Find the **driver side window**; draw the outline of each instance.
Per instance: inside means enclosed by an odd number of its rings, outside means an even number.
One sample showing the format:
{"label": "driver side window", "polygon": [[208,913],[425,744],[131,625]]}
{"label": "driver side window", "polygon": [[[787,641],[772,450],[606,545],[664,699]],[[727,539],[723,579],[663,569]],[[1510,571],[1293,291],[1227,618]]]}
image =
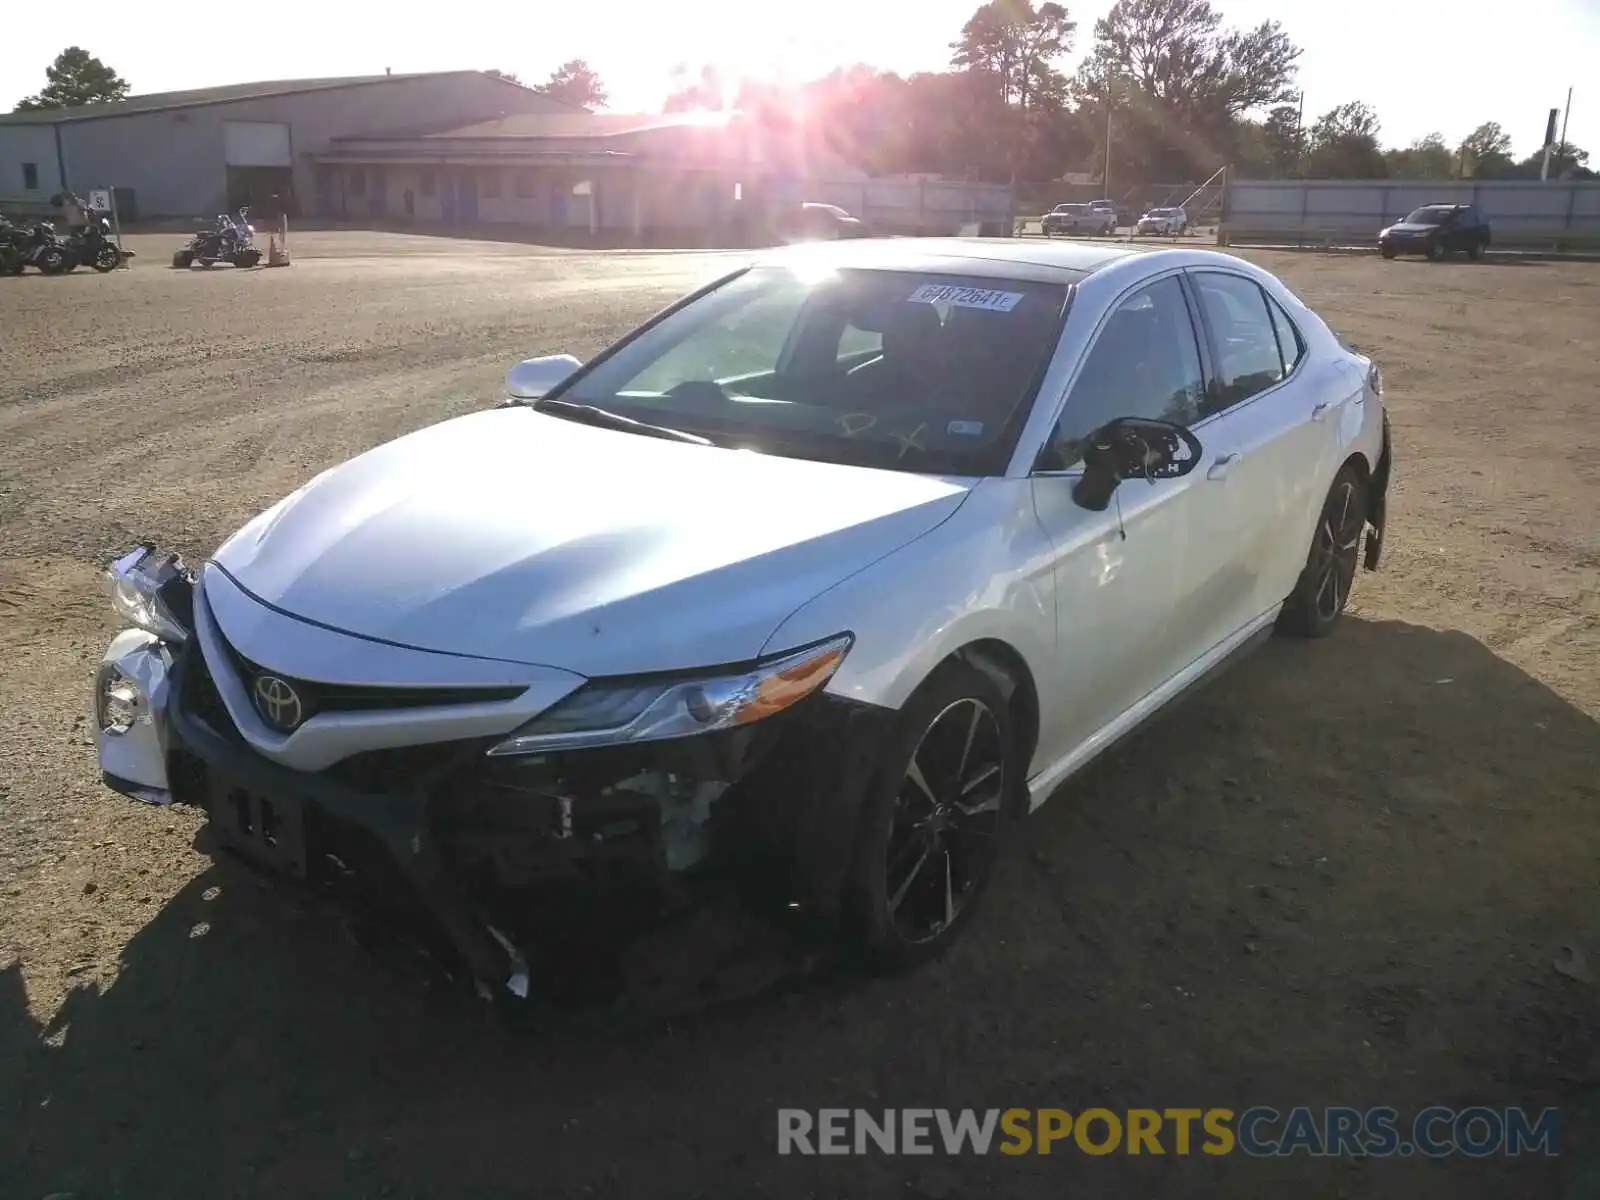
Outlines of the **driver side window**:
{"label": "driver side window", "polygon": [[1143,417],[1189,425],[1200,417],[1204,380],[1196,332],[1180,281],[1175,275],[1152,283],[1124,300],[1106,320],[1089,351],[1046,448],[1045,469],[1064,469],[1080,463],[1085,436],[1116,417]]}

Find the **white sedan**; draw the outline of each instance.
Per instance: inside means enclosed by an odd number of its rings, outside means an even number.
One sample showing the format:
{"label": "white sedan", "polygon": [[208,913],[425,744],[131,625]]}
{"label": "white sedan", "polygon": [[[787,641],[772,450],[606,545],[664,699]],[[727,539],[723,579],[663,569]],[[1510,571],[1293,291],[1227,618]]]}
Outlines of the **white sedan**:
{"label": "white sedan", "polygon": [[966,925],[995,868],[1000,836],[1094,757],[1273,629],[1314,638],[1337,627],[1360,561],[1377,566],[1391,463],[1380,373],[1268,272],[1220,252],[998,241],[865,241],[783,249],[690,295],[586,363],[558,355],[513,367],[501,406],[413,432],[321,474],[241,528],[196,570],[142,546],[112,565],[114,604],[133,626],[114,640],[95,682],[100,763],[109,786],[145,801],[204,804],[220,844],[288,874],[415,903],[448,938],[482,987],[525,989],[557,896],[621,885],[669,896],[700,868],[731,864],[887,966],[935,955]]}

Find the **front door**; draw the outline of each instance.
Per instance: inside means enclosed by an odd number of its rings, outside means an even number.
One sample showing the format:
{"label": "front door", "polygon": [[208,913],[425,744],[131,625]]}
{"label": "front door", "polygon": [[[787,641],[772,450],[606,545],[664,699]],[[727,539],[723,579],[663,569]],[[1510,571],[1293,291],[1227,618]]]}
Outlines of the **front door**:
{"label": "front door", "polygon": [[367,167],[369,178],[369,197],[371,216],[382,218],[387,213],[387,169],[381,165]]}
{"label": "front door", "polygon": [[457,199],[453,173],[448,167],[439,171],[438,186],[442,220],[452,224],[458,217]]}
{"label": "front door", "polygon": [[1054,728],[1041,730],[1041,761],[1054,761],[1071,752],[1209,649],[1207,608],[1219,604],[1217,577],[1228,569],[1227,547],[1202,543],[1198,536],[1223,501],[1206,471],[1227,448],[1202,437],[1203,457],[1196,469],[1180,479],[1123,482],[1105,512],[1086,511],[1072,497],[1072,487],[1082,475],[1081,448],[1086,435],[1117,417],[1145,417],[1193,424],[1205,390],[1197,331],[1177,272],[1142,286],[1123,298],[1102,324],[1071,387],[1033,485],[1036,511],[1054,548],[1059,686],[1070,698]]}
{"label": "front door", "polygon": [[479,218],[477,176],[476,171],[471,168],[459,168],[456,174],[457,210],[459,219],[466,222],[476,222]]}

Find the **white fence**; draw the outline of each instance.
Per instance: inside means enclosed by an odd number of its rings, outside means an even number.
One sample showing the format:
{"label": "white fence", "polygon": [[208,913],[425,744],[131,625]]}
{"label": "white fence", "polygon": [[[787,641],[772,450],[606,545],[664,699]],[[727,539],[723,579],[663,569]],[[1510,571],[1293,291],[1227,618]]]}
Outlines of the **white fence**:
{"label": "white fence", "polygon": [[1226,189],[1219,238],[1233,244],[1262,241],[1372,245],[1380,228],[1397,221],[1418,206],[1431,203],[1469,203],[1478,206],[1492,226],[1494,243],[1503,246],[1519,245],[1575,249],[1600,246],[1600,182],[1485,181],[1230,181]]}

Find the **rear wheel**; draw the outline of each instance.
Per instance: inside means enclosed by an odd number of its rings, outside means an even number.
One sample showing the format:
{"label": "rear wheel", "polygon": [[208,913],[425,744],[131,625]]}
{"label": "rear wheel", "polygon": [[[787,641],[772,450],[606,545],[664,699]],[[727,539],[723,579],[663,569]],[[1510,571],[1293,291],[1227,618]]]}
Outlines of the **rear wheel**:
{"label": "rear wheel", "polygon": [[194,261],[192,253],[187,251],[179,251],[174,254],[172,261],[172,267],[182,269],[190,267]]}
{"label": "rear wheel", "polygon": [[1353,466],[1346,465],[1335,478],[1318,520],[1305,566],[1280,615],[1277,627],[1285,633],[1308,638],[1326,637],[1339,622],[1348,601],[1358,563],[1361,538],[1367,515],[1367,494],[1364,482]]}
{"label": "rear wheel", "polygon": [[233,256],[232,261],[236,267],[247,269],[257,266],[262,256],[258,250],[241,251]]}
{"label": "rear wheel", "polygon": [[71,269],[72,263],[68,255],[61,248],[51,247],[41,252],[37,261],[37,265],[42,273],[48,275],[62,274]]}
{"label": "rear wheel", "polygon": [[863,808],[852,870],[848,933],[871,967],[882,970],[913,966],[943,953],[971,916],[994,871],[1021,770],[1004,692],[993,678],[967,663],[951,662],[940,668],[908,702]]}

